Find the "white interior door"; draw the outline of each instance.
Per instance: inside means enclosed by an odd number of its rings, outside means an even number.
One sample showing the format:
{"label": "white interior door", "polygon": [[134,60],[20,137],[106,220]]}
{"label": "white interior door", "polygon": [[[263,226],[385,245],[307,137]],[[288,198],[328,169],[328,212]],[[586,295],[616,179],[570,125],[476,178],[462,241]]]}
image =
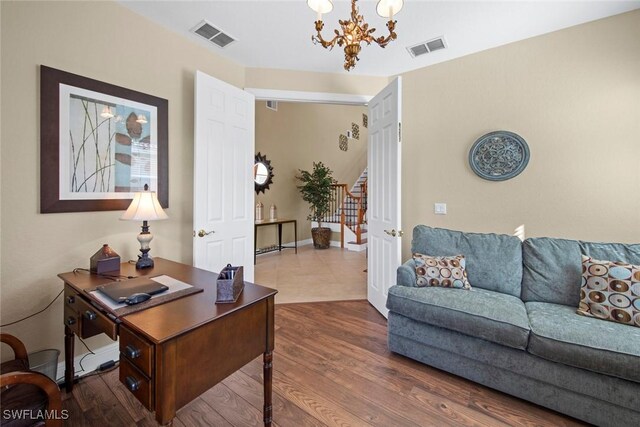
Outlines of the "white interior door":
{"label": "white interior door", "polygon": [[401,78],[398,77],[368,103],[369,120],[368,171],[368,291],[368,301],[387,318],[386,304],[388,289],[396,282],[396,271],[401,263],[401,189]]}
{"label": "white interior door", "polygon": [[217,272],[229,263],[235,266],[243,266],[245,280],[253,281],[254,275],[253,252],[254,215],[253,204],[254,185],[252,176],[255,146],[255,110],[254,96],[197,70],[195,90],[194,181],[194,266]]}

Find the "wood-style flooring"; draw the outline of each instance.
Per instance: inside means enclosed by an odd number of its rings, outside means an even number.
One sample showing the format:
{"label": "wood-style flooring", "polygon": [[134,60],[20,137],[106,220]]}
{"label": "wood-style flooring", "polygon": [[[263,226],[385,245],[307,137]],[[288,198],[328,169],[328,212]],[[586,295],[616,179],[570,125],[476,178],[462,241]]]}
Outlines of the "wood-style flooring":
{"label": "wood-style flooring", "polygon": [[296,302],[329,301],[343,300],[366,299],[367,293],[367,275],[364,271],[367,267],[366,252],[355,252],[333,247],[322,250],[314,249],[312,245],[306,245],[298,248],[297,255],[292,249],[285,249],[280,252],[274,252],[258,256],[255,268],[255,283],[279,290],[275,300],[276,304]]}
{"label": "wood-style flooring", "polygon": [[[506,425],[523,426],[582,426],[578,421],[389,352],[386,343],[386,321],[365,300],[279,305],[275,308],[276,340],[273,381],[274,426],[287,426],[502,426]],[[173,424],[180,427],[201,426],[262,426],[262,361],[259,357],[180,410]],[[69,411],[70,417],[65,426],[156,426],[153,415],[143,408],[119,382],[117,370],[82,379],[71,394],[64,394],[63,407]]]}

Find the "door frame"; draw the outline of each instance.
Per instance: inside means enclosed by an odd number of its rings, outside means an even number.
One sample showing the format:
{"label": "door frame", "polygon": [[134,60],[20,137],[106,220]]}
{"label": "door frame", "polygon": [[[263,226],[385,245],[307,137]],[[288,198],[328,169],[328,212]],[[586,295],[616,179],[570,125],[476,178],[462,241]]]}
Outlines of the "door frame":
{"label": "door frame", "polygon": [[315,103],[341,105],[363,106],[367,106],[369,102],[376,95],[363,95],[339,93],[321,92],[299,91],[273,89],[251,88],[244,88],[245,91],[254,95],[256,101],[275,101],[305,103]]}
{"label": "door frame", "polygon": [[313,92],[271,89],[249,88],[244,88],[244,90],[254,95],[256,101],[265,101],[270,100],[288,102],[311,103],[337,104],[342,105],[355,105],[366,106],[375,95],[361,95],[337,93]]}

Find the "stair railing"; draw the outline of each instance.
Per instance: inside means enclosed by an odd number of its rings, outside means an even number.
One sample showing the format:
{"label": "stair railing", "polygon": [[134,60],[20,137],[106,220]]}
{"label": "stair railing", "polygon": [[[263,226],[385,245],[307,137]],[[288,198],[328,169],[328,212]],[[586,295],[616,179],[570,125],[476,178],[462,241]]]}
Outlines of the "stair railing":
{"label": "stair railing", "polygon": [[341,247],[344,248],[344,227],[347,226],[353,231],[356,236],[356,242],[358,245],[362,244],[362,225],[366,223],[367,195],[367,182],[360,183],[360,195],[358,196],[350,192],[346,184],[336,184],[332,185],[332,193],[329,214],[324,220],[325,222],[340,223]]}

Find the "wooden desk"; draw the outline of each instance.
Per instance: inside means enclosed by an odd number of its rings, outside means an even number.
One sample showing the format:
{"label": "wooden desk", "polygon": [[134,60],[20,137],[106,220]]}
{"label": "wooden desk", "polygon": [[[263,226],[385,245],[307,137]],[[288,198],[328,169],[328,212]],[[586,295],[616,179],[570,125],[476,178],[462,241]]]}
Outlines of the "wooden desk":
{"label": "wooden desk", "polygon": [[[255,221],[254,232],[254,264],[256,264],[257,248],[257,233],[258,227],[270,225],[277,225],[278,229],[278,243],[277,250],[280,251],[286,248],[294,248],[297,255],[297,220],[291,219],[276,219],[274,220],[269,220]],[[293,223],[294,229],[294,246],[282,246],[282,224]],[[266,251],[263,253],[274,251],[277,249]]]}
{"label": "wooden desk", "polygon": [[156,276],[165,274],[184,282],[204,289],[204,291],[137,312],[119,317],[108,314],[96,304],[92,304],[84,292],[112,280],[83,272],[58,274],[65,284],[64,320],[65,324],[65,379],[67,392],[72,391],[74,375],[74,333],[83,338],[105,333],[113,339],[120,337],[120,380],[147,409],[156,412],[156,420],[161,424],[167,424],[175,417],[176,411],[262,353],[264,362],[264,426],[270,426],[272,421],[272,353],[274,346],[274,297],[277,291],[247,282],[237,302],[232,304],[215,304],[217,274],[160,258],[154,258],[155,268],[136,271],[134,265],[122,263],[120,274],[127,276]]}

